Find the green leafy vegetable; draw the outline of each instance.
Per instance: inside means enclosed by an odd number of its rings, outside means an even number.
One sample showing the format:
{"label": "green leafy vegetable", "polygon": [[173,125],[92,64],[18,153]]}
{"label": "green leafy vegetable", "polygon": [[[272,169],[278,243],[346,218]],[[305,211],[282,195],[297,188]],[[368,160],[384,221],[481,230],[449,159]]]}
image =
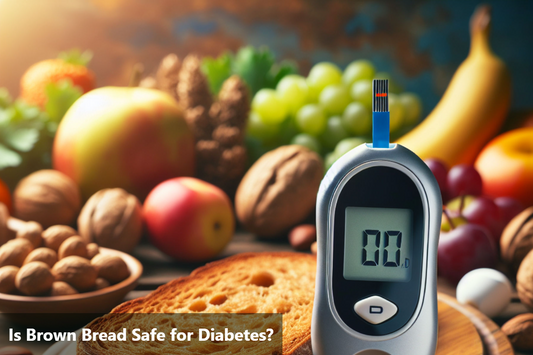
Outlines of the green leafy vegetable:
{"label": "green leafy vegetable", "polygon": [[48,83],[45,90],[48,98],[45,108],[45,110],[52,122],[59,123],[69,108],[83,93],[79,87],[73,86],[70,80],[63,80],[56,83]]}
{"label": "green leafy vegetable", "polygon": [[268,82],[267,86],[271,88],[275,88],[280,80],[287,75],[294,74],[298,74],[298,67],[295,61],[288,60],[284,60],[277,64],[273,65],[271,69],[268,74]]}
{"label": "green leafy vegetable", "polygon": [[225,80],[231,76],[232,72],[232,61],[233,59],[231,53],[228,52],[221,55],[217,58],[207,57],[202,58],[202,71],[206,76],[208,80],[211,92],[215,94],[219,92],[222,85]]}
{"label": "green leafy vegetable", "polygon": [[233,72],[241,77],[248,85],[253,95],[262,88],[269,87],[268,76],[271,69],[274,63],[274,57],[271,51],[266,46],[256,50],[254,47],[249,46],[240,49],[233,62]]}

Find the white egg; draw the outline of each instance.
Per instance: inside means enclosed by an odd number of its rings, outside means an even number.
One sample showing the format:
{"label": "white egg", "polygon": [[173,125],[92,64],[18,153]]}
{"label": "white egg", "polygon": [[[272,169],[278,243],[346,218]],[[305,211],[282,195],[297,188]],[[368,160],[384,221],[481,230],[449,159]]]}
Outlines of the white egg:
{"label": "white egg", "polygon": [[507,306],[510,302],[511,298],[512,288],[511,283],[505,275],[497,270],[485,268],[470,271],[463,277],[458,284],[456,292],[456,297],[459,303],[472,305],[489,317],[494,317],[501,313]]}

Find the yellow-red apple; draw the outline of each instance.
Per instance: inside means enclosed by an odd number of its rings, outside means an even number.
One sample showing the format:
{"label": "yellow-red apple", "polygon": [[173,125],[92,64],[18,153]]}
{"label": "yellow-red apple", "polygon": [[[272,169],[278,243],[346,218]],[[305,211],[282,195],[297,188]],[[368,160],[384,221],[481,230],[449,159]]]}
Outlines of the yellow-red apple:
{"label": "yellow-red apple", "polygon": [[515,198],[526,206],[533,206],[533,127],[527,127],[510,131],[497,137],[487,144],[478,157],[476,161],[475,166],[482,177],[483,181],[483,189],[485,194],[494,197],[506,196]]}
{"label": "yellow-red apple", "polygon": [[120,187],[136,195],[142,200],[152,188],[162,181],[179,176],[192,176],[194,172],[194,136],[186,123],[181,108],[171,96],[161,91],[143,88],[105,87],[89,92],[76,101],[66,114],[58,128],[53,147],[53,167],[71,177],[80,187],[85,199],[101,189]]}
{"label": "yellow-red apple", "polygon": [[234,233],[235,221],[232,205],[228,197],[220,188],[196,178],[182,177],[168,180],[160,184],[153,189],[145,200],[143,208],[143,215],[150,237],[151,242],[162,251],[177,260],[191,262],[209,260],[221,252],[230,241]]}

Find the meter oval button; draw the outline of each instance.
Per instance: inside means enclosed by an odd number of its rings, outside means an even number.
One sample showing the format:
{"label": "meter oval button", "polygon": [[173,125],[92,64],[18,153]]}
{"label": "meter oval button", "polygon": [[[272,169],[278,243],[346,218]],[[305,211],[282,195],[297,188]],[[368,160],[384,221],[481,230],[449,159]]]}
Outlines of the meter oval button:
{"label": "meter oval button", "polygon": [[396,314],[398,310],[397,306],[393,303],[379,296],[373,296],[366,298],[359,301],[354,305],[354,311],[362,318],[368,322],[372,324],[379,324],[384,322],[391,318]]}

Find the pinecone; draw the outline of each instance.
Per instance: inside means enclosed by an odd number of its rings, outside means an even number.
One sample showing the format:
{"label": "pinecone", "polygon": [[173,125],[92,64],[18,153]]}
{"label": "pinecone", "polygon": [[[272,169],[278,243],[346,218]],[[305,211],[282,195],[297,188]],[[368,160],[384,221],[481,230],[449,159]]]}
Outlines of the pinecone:
{"label": "pinecone", "polygon": [[188,55],[184,60],[179,75],[179,81],[177,87],[177,94],[180,102],[185,109],[193,108],[197,106],[202,106],[208,110],[213,102],[212,96],[210,92],[208,83],[206,77],[201,71],[201,63],[199,57],[194,55]]}

